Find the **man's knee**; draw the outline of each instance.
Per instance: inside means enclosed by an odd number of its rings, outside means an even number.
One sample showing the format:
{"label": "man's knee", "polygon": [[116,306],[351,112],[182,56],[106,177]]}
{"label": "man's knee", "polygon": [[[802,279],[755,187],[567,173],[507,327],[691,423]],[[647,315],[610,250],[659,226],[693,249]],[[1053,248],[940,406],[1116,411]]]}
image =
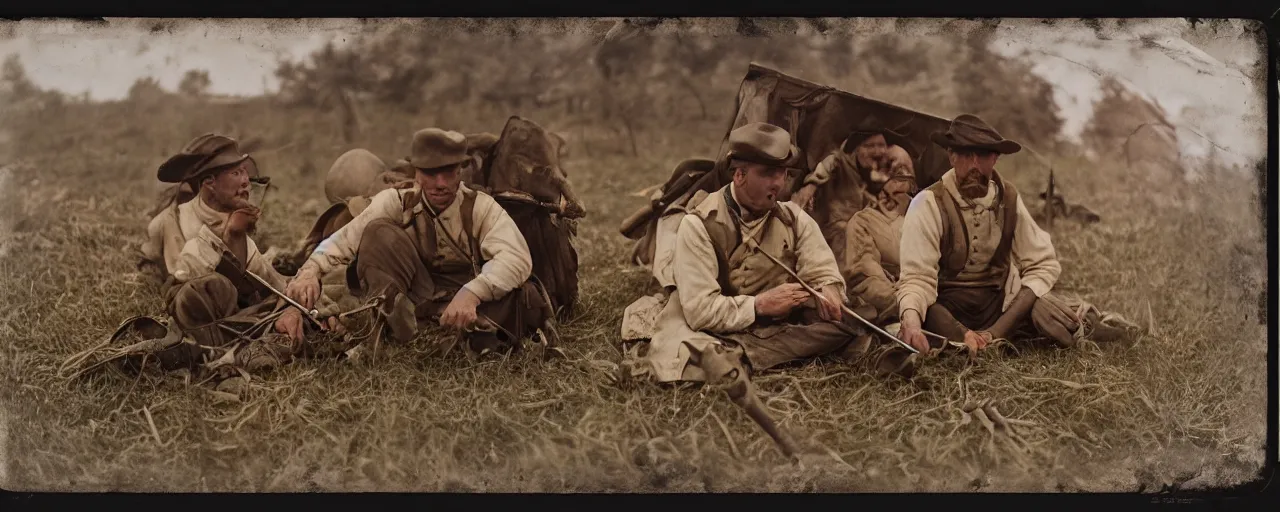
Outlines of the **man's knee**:
{"label": "man's knee", "polygon": [[353,272],[348,271],[348,286],[378,293],[389,285],[405,292],[415,273],[414,260],[418,259],[418,254],[409,236],[400,225],[387,219],[377,219],[367,225],[361,239]]}
{"label": "man's knee", "polygon": [[[878,322],[880,315],[874,306],[863,302],[848,308],[858,316],[851,315],[842,308],[840,324],[857,332],[860,332],[867,329],[866,325],[859,318],[880,326]],[[815,311],[814,318],[820,318]]]}
{"label": "man's knee", "polygon": [[522,316],[526,319],[525,323],[527,328],[542,328],[551,315],[551,306],[545,299],[542,288],[530,279],[524,283],[521,287],[513,290],[504,299],[508,297],[513,298],[506,307],[517,308],[522,312]]}
{"label": "man's knee", "polygon": [[214,273],[191,280],[177,287],[171,300],[171,313],[180,327],[191,328],[210,323],[234,313],[237,308],[237,290],[230,280],[219,274]]}
{"label": "man's knee", "polygon": [[1074,335],[1080,326],[1074,319],[1075,313],[1061,300],[1050,293],[1036,299],[1031,308],[1031,322],[1038,332],[1053,339],[1059,344],[1065,346],[1074,346]]}
{"label": "man's knee", "polygon": [[389,249],[396,250],[413,246],[407,234],[399,224],[390,219],[375,219],[365,226],[358,249],[358,252],[362,258],[369,253],[381,253]]}

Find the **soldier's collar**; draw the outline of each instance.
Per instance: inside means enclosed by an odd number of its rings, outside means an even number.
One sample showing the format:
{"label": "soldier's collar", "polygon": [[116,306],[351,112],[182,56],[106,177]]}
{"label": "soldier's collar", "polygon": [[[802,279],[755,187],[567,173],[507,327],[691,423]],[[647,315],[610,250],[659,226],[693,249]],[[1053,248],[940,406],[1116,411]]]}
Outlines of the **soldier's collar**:
{"label": "soldier's collar", "polygon": [[192,208],[195,215],[204,225],[209,227],[216,232],[220,232],[222,227],[229,218],[229,214],[218,211],[206,203],[204,197],[197,195],[192,202],[193,202]]}
{"label": "soldier's collar", "polygon": [[724,198],[727,206],[732,212],[733,217],[738,220],[744,222],[750,222],[763,218],[763,214],[750,219],[751,215],[748,211],[737,202],[734,196],[737,187],[731,182],[724,192]]}
{"label": "soldier's collar", "polygon": [[455,192],[454,200],[443,210],[438,210],[430,204],[420,187],[414,187],[418,197],[418,203],[415,209],[434,219],[457,206],[461,203],[464,192],[461,183],[459,187]]}

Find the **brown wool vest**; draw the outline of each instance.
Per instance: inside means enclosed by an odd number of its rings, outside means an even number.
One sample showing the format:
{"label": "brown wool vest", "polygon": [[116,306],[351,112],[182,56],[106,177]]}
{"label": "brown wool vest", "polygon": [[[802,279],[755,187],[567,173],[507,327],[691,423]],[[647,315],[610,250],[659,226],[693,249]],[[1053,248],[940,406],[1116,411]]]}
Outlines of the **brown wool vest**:
{"label": "brown wool vest", "polygon": [[[466,263],[445,259],[438,249],[437,223],[425,206],[421,215],[407,215],[408,220],[402,223],[402,227],[412,240],[420,258],[427,268],[438,287],[449,288],[460,288],[477,275],[485,262],[482,259],[479,243],[474,234],[474,208],[478,192],[465,188],[460,206],[461,222],[468,247],[460,253],[465,257],[469,256],[470,261]],[[402,196],[403,212],[409,213],[423,200],[420,194],[412,191]]]}
{"label": "brown wool vest", "polygon": [[[933,193],[939,206],[942,223],[940,242],[939,283],[941,285],[956,278],[964,270],[969,254],[969,238],[968,229],[956,199],[945,187],[941,179],[926,189]],[[1000,277],[1000,284],[1007,275],[1014,232],[1017,220],[1017,191],[1013,185],[1002,180],[998,173],[994,173],[992,181],[996,184],[998,201],[996,208],[1000,209],[1002,214],[1001,239],[992,257],[991,265],[994,271],[993,275]]]}
{"label": "brown wool vest", "polygon": [[[743,242],[736,221],[728,210],[738,208],[726,186],[721,190],[725,208],[703,213],[702,209],[695,207],[694,211],[702,221],[711,241],[717,260],[718,274],[717,279],[724,295],[731,296],[743,294],[754,295],[785,282],[790,278],[789,274],[758,251]],[[775,204],[756,237],[763,249],[793,269],[796,265],[798,257],[796,250],[798,238],[794,213],[779,204]],[[784,236],[789,229],[790,237]]]}

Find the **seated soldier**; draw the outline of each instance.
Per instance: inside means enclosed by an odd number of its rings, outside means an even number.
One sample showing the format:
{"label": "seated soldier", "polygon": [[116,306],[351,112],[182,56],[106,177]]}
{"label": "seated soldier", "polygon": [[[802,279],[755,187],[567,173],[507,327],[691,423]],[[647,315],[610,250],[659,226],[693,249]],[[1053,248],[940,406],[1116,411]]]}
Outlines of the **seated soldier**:
{"label": "seated soldier", "polygon": [[172,278],[172,272],[182,248],[188,238],[193,237],[202,223],[195,215],[193,211],[196,205],[191,200],[196,194],[185,184],[179,184],[163,190],[160,205],[149,213],[151,218],[146,229],[146,237],[140,247],[140,257],[137,266],[139,270],[144,270],[158,278],[163,282]]}
{"label": "seated soldier", "polygon": [[896,322],[898,317],[896,291],[899,269],[899,247],[904,217],[912,197],[918,190],[912,162],[908,152],[899,146],[891,146],[888,153],[892,165],[888,181],[883,185],[876,201],[854,215],[847,226],[844,274],[851,301],[854,305],[867,304],[876,308],[875,323],[882,326]]}
{"label": "seated soldier", "polygon": [[[207,133],[191,141],[181,153],[169,159],[159,168],[158,177],[162,182],[187,184],[198,195],[186,204],[199,224],[179,250],[165,255],[172,258],[172,285],[166,292],[169,311],[178,327],[191,334],[202,345],[219,346],[232,337],[216,323],[233,315],[244,318],[267,314],[289,306],[245,273],[253,273],[278,291],[284,289],[287,279],[275,271],[249,236],[258,220],[260,209],[249,203],[249,155],[240,153],[236,140]],[[276,331],[289,334],[296,340],[302,337],[302,327],[299,323],[276,323]],[[329,325],[336,325],[336,319],[330,318]]]}
{"label": "seated soldier", "polygon": [[887,148],[892,145],[905,146],[905,139],[903,135],[886,127],[872,115],[862,119],[842,145],[823,160],[804,179],[804,184],[792,198],[793,202],[812,212],[841,267],[845,264],[845,242],[846,224],[854,214],[875,201],[881,186],[888,180]]}
{"label": "seated soldier", "polygon": [[419,319],[436,318],[444,326],[466,331],[470,350],[480,353],[511,347],[544,325],[551,311],[536,285],[530,281],[531,257],[525,240],[508,214],[488,195],[461,185],[459,174],[462,164],[470,160],[463,134],[429,127],[414,134],[409,162],[416,170],[413,186],[383,190],[355,218],[321,242],[300,269],[286,293],[308,308],[320,293],[320,277],[346,264],[346,281],[353,293],[367,297],[384,296],[381,315],[395,340],[408,341],[416,335]]}
{"label": "seated soldier", "polygon": [[964,113],[953,120],[947,132],[933,133],[930,139],[947,149],[952,167],[938,182],[919,193],[910,204],[905,217],[900,247],[901,275],[896,294],[901,318],[900,339],[921,351],[930,348],[921,327],[954,340],[962,340],[972,350],[981,350],[996,339],[1009,339],[1016,334],[1041,334],[1066,347],[1074,346],[1077,334],[1092,329],[1092,338],[1101,342],[1121,333],[1101,324],[1094,310],[1080,319],[1067,299],[1051,292],[1062,270],[1049,235],[1035,223],[1014,186],[994,170],[999,155],[1019,152],[1020,144],[1004,138],[980,118]]}
{"label": "seated soldier", "polygon": [[[149,214],[153,216],[147,227],[147,237],[140,248],[142,257],[138,267],[150,266],[162,281],[171,280],[181,252],[187,241],[195,236],[202,226],[218,227],[221,222],[205,202],[192,200],[199,194],[192,182],[174,183],[163,191],[160,205]],[[206,134],[191,141],[180,153],[186,162],[173,161],[168,163],[171,167],[176,164],[191,164],[197,156],[191,153],[195,144],[208,143],[215,135]],[[259,176],[255,160],[250,156],[243,163],[251,181]]]}
{"label": "seated soldier", "polygon": [[[318,244],[363,211],[370,203],[376,194],[386,189],[412,185],[416,171],[407,158],[397,159],[390,168],[377,156],[365,149],[357,148],[348,151],[338,157],[328,171],[325,182],[325,195],[331,206],[316,219],[311,229],[301,242],[301,247],[279,266],[296,269],[310,256]],[[488,133],[466,135],[467,152],[472,161],[470,165],[464,165],[460,173],[461,181],[474,189],[473,182],[498,137]]]}
{"label": "seated soldier", "polygon": [[[760,371],[791,361],[832,353],[856,358],[867,354],[868,344],[855,347],[852,341],[866,332],[865,327],[841,310],[845,287],[831,252],[815,221],[793,203],[776,201],[787,176],[784,164],[795,155],[787,131],[765,123],[751,123],[732,131],[729,137],[729,167],[732,171],[732,183],[702,198],[695,197],[677,232],[674,266],[675,290],[659,315],[647,356],[657,381],[704,380],[701,368],[688,364],[692,347],[699,354],[713,344],[726,343],[736,352],[735,361],[746,361],[748,371]],[[886,371],[909,371],[913,360],[905,349],[897,348],[879,361],[893,360]],[[788,271],[769,259],[776,257],[822,296],[813,297]]]}

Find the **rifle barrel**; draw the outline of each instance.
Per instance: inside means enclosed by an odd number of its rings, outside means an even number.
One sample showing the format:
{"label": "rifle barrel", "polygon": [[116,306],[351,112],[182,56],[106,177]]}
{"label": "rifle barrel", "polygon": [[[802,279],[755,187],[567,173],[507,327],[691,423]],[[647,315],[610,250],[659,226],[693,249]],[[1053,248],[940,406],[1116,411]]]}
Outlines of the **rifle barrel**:
{"label": "rifle barrel", "polygon": [[249,276],[283,300],[303,313],[304,317],[312,321],[318,327],[324,328],[317,318],[319,312],[315,309],[307,309],[289,297],[281,291],[277,290],[263,279],[252,272],[246,269],[245,274]]}

